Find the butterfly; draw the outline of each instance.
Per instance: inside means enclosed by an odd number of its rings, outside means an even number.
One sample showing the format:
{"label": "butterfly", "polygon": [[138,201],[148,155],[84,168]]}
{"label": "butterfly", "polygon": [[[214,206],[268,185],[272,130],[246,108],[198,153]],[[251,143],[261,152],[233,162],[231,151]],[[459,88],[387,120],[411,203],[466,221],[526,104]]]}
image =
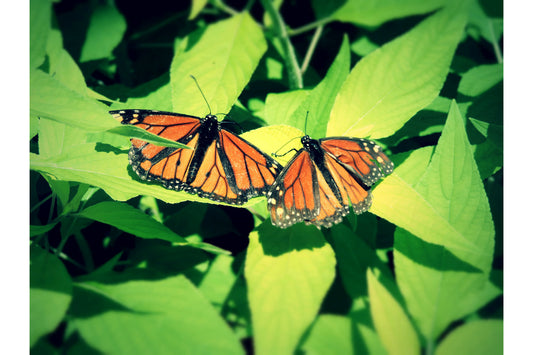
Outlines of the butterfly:
{"label": "butterfly", "polygon": [[188,149],[158,146],[139,139],[131,139],[132,145],[129,151],[129,162],[133,169],[141,179],[149,181],[153,180],[161,182],[164,187],[179,191],[183,191],[216,201],[238,205],[242,204],[251,198],[265,194],[283,167],[273,159],[242,138],[222,128],[215,115],[209,114],[203,118],[177,113],[147,110],[116,110],[109,113],[123,124],[135,125],[157,135],[186,145],[193,149]]}
{"label": "butterfly", "polygon": [[267,201],[272,223],[281,228],[286,228],[301,221],[321,227],[329,228],[334,224],[341,222],[343,217],[348,214],[350,204],[356,214],[361,214],[370,208],[372,201],[370,187],[379,179],[393,172],[394,164],[382,151],[381,147],[372,141],[365,139],[342,137],[332,137],[316,140],[306,135],[301,138],[302,147],[284,168],[278,176],[267,194]]}

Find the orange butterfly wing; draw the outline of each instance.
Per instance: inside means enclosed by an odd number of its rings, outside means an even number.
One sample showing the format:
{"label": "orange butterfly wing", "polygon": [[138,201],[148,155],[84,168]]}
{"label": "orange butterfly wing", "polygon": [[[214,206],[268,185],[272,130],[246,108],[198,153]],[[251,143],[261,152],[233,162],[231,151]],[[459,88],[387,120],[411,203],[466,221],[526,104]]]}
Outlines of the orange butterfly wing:
{"label": "orange butterfly wing", "polygon": [[311,220],[317,216],[319,209],[319,198],[316,173],[317,175],[317,170],[309,153],[302,148],[291,161],[287,165],[278,177],[267,194],[267,198],[268,208],[271,214],[271,220],[273,224],[279,227],[284,228],[303,220]]}
{"label": "orange butterfly wing", "polygon": [[305,136],[302,140],[304,146],[288,164],[278,177],[267,195],[272,224],[284,228],[301,221],[318,226],[330,227],[334,224],[339,223],[345,215],[349,213],[350,204],[355,213],[359,214],[368,210],[372,202],[370,186],[381,177],[392,172],[393,164],[382,152],[380,147],[373,142],[361,139],[337,137],[325,139],[318,141]]}
{"label": "orange butterfly wing", "polygon": [[381,178],[391,173],[394,168],[394,164],[390,160],[382,151],[381,147],[374,142],[366,139],[343,137],[329,137],[324,139],[319,140],[321,146],[324,150],[332,155],[341,162],[353,169],[352,171],[360,179],[362,183],[369,187]]}
{"label": "orange butterfly wing", "polygon": [[122,110],[109,112],[124,124],[133,124],[160,136],[185,144],[192,149],[184,149],[158,146],[138,139],[132,139],[132,146],[129,153],[130,164],[135,172],[144,180],[155,180],[161,182],[165,188],[183,191],[213,200],[233,204],[242,204],[250,198],[265,194],[282,167],[273,159],[243,139],[221,128],[215,116],[209,115],[202,119],[197,117],[167,112],[144,110]]}

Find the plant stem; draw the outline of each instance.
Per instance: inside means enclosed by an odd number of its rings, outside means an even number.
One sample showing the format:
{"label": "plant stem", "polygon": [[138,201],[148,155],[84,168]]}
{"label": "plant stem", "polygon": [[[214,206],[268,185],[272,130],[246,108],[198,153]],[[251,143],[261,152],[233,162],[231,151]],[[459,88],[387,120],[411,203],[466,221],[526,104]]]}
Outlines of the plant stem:
{"label": "plant stem", "polygon": [[87,242],[81,234],[82,233],[76,232],[74,235],[75,239],[78,244],[79,249],[81,252],[85,267],[85,270],[92,271],[94,270],[94,264],[91,252],[91,250]]}
{"label": "plant stem", "polygon": [[273,21],[273,25],[282,44],[285,54],[285,61],[287,68],[289,79],[289,87],[292,89],[299,89],[303,88],[303,82],[301,72],[296,57],[294,49],[288,35],[286,26],[278,10],[273,7],[271,0],[260,0],[263,6]]}
{"label": "plant stem", "polygon": [[424,354],[427,355],[433,355],[434,351],[434,341],[431,339],[426,339],[426,346]]}
{"label": "plant stem", "polygon": [[323,30],[323,26],[320,26],[316,28],[316,29],[310,44],[303,62],[301,68],[301,74],[305,73],[307,69],[319,39],[321,35]]}

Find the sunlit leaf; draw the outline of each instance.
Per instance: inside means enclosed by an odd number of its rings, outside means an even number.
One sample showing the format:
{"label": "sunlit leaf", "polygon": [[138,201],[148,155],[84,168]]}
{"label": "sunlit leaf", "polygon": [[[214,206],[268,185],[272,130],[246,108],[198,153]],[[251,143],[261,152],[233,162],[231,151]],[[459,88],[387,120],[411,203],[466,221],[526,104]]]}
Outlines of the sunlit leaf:
{"label": "sunlit leaf", "polygon": [[70,277],[61,261],[55,256],[45,251],[38,247],[32,247],[30,255],[30,347],[34,345],[42,336],[51,332],[57,327],[65,315],[72,298],[72,282]]}
{"label": "sunlit leaf", "polygon": [[461,37],[466,20],[466,9],[455,7],[451,9],[446,8],[429,17],[407,33],[386,44],[360,60],[351,72],[341,88],[331,113],[327,131],[329,136],[340,135],[377,138],[389,136],[395,132],[417,112],[429,104],[437,97],[447,75],[454,51]]}
{"label": "sunlit leaf", "polygon": [[254,71],[266,49],[266,44],[262,31],[247,12],[221,21],[208,27],[196,43],[190,37],[179,44],[171,65],[172,104],[175,111],[182,112],[186,109],[186,113],[203,117],[209,110],[191,75],[195,77],[213,113],[227,113],[235,102]]}
{"label": "sunlit leaf", "polygon": [[144,353],[157,354],[180,353],[197,353],[244,354],[241,345],[228,326],[198,290],[182,275],[158,278],[142,272],[127,272],[119,274],[110,273],[93,279],[76,283],[75,292],[75,301],[71,308],[74,323],[82,338],[92,347],[104,353]]}
{"label": "sunlit leaf", "polygon": [[126,21],[123,16],[116,7],[105,1],[103,4],[99,4],[93,9],[86,37],[81,53],[80,61],[85,62],[109,57],[114,49],[120,42],[126,30]]}
{"label": "sunlit leaf", "polygon": [[349,22],[362,25],[372,26],[376,26],[393,19],[414,15],[427,13],[431,11],[435,10],[444,5],[447,1],[439,0],[431,0],[427,1],[421,0],[405,0],[401,2],[393,0],[348,0],[330,16],[333,19],[345,22]]}
{"label": "sunlit leaf", "polygon": [[469,322],[459,327],[446,336],[442,342],[437,347],[435,351],[435,355],[450,355],[462,353],[469,354],[498,355],[504,353],[503,338],[504,332],[502,320],[479,320]]}
{"label": "sunlit leaf", "polygon": [[266,221],[258,231],[250,233],[250,243],[248,247],[245,268],[245,276],[248,287],[248,296],[252,318],[252,324],[254,332],[254,349],[256,354],[269,354],[292,353],[304,332],[316,316],[323,299],[333,280],[335,272],[335,258],[331,248],[317,228],[299,224],[285,230],[279,230]]}
{"label": "sunlit leaf", "polygon": [[399,302],[381,282],[369,268],[367,272],[368,291],[373,322],[378,334],[389,354],[414,354],[419,352],[420,346],[417,334],[404,310]]}
{"label": "sunlit leaf", "polygon": [[[488,302],[499,294],[499,290],[490,283],[488,279],[494,248],[494,227],[487,199],[464,128],[464,124],[456,104],[452,103],[449,115],[443,132],[430,163],[422,177],[415,186],[416,193],[427,201],[438,217],[448,228],[473,246],[469,249],[458,248],[450,243],[452,234],[439,236],[440,240],[429,240],[424,233],[414,233],[413,227],[404,221],[398,221],[397,225],[408,230],[415,235],[398,228],[395,234],[394,255],[397,280],[409,310],[422,333],[428,341],[433,341],[454,320],[473,312]],[[409,211],[405,208],[401,213],[415,217],[426,213],[422,209]]]}

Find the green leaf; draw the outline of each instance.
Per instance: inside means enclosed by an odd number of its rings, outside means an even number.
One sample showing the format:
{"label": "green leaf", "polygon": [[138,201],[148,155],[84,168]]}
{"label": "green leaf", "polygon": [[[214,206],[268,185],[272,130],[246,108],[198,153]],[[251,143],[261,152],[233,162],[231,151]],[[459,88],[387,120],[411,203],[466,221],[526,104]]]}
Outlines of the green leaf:
{"label": "green leaf", "polygon": [[39,138],[38,142],[39,148],[39,155],[45,158],[56,156],[68,151],[71,147],[85,143],[87,131],[56,121],[44,118],[39,118]]}
{"label": "green leaf", "polygon": [[[172,91],[171,87],[170,82],[168,82],[157,88],[153,89],[150,93],[145,96],[141,97],[134,97],[130,96],[126,102],[120,106],[127,108],[136,108],[151,109],[163,111],[173,111],[172,103],[170,99]],[[183,108],[177,108],[177,112],[183,112]],[[139,86],[143,88],[143,85]]]}
{"label": "green leaf", "polygon": [[85,41],[82,48],[80,58],[80,62],[84,62],[111,57],[113,49],[119,44],[126,30],[126,21],[120,12],[109,1],[96,6],[93,10],[87,32]]}
{"label": "green leaf", "polygon": [[[151,270],[165,273],[175,275],[179,273],[187,273],[187,271],[192,269],[196,277],[201,279],[206,269],[202,269],[201,274],[194,269],[204,265],[207,267],[212,256],[200,249],[187,246],[169,246],[167,242],[155,239],[137,239],[136,246],[129,254],[129,259],[133,265],[147,265]],[[190,278],[194,281],[196,279]]]}
{"label": "green leaf", "polygon": [[257,66],[267,47],[262,30],[247,12],[208,26],[195,44],[191,35],[179,44],[172,62],[170,71],[172,92],[172,102],[174,111],[200,116],[204,116],[207,111],[207,105],[190,75],[196,77],[203,93],[213,113],[227,113],[236,101]]}
{"label": "green leaf", "polygon": [[[409,152],[407,159],[402,162],[399,166],[395,167],[394,173],[405,183],[414,186],[418,183],[423,176],[430,162],[431,157],[434,151],[434,147],[425,147]],[[378,185],[377,190],[378,195],[381,195],[379,188],[380,185]]]}
{"label": "green leaf", "polygon": [[[132,88],[119,84],[112,86],[109,95],[113,94],[122,97],[127,98],[126,102],[121,102],[115,101],[109,108],[114,110],[127,109],[147,109],[172,112],[173,110],[171,99],[172,92],[170,82],[170,72],[167,71],[161,75],[149,81],[136,86]],[[178,112],[184,112],[179,110],[178,110]]]}
{"label": "green leaf", "polygon": [[478,320],[469,322],[452,331],[436,348],[435,355],[448,355],[461,354],[498,355],[504,353],[503,340],[503,320]]}
{"label": "green leaf", "polygon": [[319,316],[311,329],[309,336],[301,347],[305,354],[313,355],[334,354],[354,354],[351,333],[351,322],[348,317],[329,314],[325,314]]}
{"label": "green leaf", "polygon": [[[408,231],[427,242],[448,247],[452,249],[479,254],[488,258],[490,254],[481,251],[478,247],[468,240],[450,224],[446,217],[437,213],[433,206],[433,202],[423,196],[407,181],[397,174],[393,173],[382,181],[372,192],[373,196],[373,203],[369,211]],[[421,158],[417,156],[417,160]]]}
{"label": "green leaf", "polygon": [[30,16],[29,20],[30,26],[30,68],[33,69],[38,67],[43,63],[45,59],[47,38],[49,34],[51,26],[52,5],[50,0],[30,0]]}
{"label": "green leaf", "polygon": [[[297,127],[295,123],[290,121],[294,116],[294,113],[310,95],[311,90],[302,89],[296,90],[279,93],[269,93],[266,98],[265,105],[265,119],[270,125],[285,124]],[[303,125],[300,126],[303,130]]]}
{"label": "green leaf", "polygon": [[[456,104],[453,101],[443,133],[431,162],[422,178],[416,184],[412,184],[398,173],[401,166],[374,189],[374,202],[370,210],[380,216],[415,235],[426,242],[444,246],[461,259],[486,273],[490,268],[494,244],[493,237],[494,231],[487,200],[472,153],[464,128],[464,124]],[[422,159],[420,163],[423,167],[427,164]]]}
{"label": "green leaf", "polygon": [[405,299],[408,309],[428,344],[433,342],[451,322],[474,312],[501,294],[501,290],[490,282],[486,274],[481,273],[479,269],[460,259],[443,247],[423,242],[413,235],[398,228],[394,236],[394,258],[398,285]]}
{"label": "green leaf", "polygon": [[466,19],[466,10],[462,8],[445,8],[422,22],[410,31],[371,53],[359,61],[342,86],[332,110],[327,130],[328,136],[343,135],[347,136],[380,138],[389,136],[398,130],[417,112],[432,102],[438,95],[446,78],[455,49],[462,35]]}
{"label": "green leaf", "polygon": [[143,212],[131,206],[124,203],[112,201],[104,201],[86,208],[76,215],[91,219],[103,223],[108,224],[126,232],[142,238],[150,239],[155,238],[169,241],[173,243],[182,244],[188,244],[185,239],[179,236],[165,226]]}
{"label": "green leaf", "polygon": [[203,296],[183,275],[160,278],[155,275],[140,271],[133,271],[119,274],[110,273],[107,278],[100,276],[96,280],[77,282],[75,290],[75,297],[71,310],[73,321],[81,336],[90,346],[104,353],[117,354],[166,354],[171,353],[240,354],[244,353],[238,340],[224,321]]}
{"label": "green leaf", "polygon": [[372,42],[370,38],[366,36],[362,36],[357,39],[351,44],[350,48],[353,52],[362,57],[363,57],[369,54],[374,50],[379,48],[379,46],[373,42]]}
{"label": "green leaf", "polygon": [[349,315],[352,323],[352,341],[354,345],[354,353],[359,354],[388,355],[376,331],[372,321],[371,310],[367,295],[354,299],[351,310]]}
{"label": "green leaf", "polygon": [[285,230],[276,228],[267,220],[259,227],[258,231],[250,233],[250,243],[248,247],[245,268],[245,276],[248,287],[248,296],[254,333],[254,349],[256,354],[286,354],[293,353],[301,337],[316,316],[323,299],[335,276],[335,259],[333,251],[320,232],[316,228],[299,224]]}
{"label": "green leaf", "polygon": [[74,91],[59,81],[39,70],[34,70],[30,72],[30,110],[32,114],[53,120],[90,131],[106,130],[120,124],[112,119],[107,112],[107,106]]}
{"label": "green leaf", "polygon": [[34,138],[38,133],[38,129],[39,121],[38,117],[30,113],[29,122],[30,140]]}
{"label": "green leaf", "polygon": [[63,47],[63,39],[60,31],[56,29],[52,29],[48,37],[47,52],[49,63],[49,75],[64,85],[69,89],[83,95],[87,92],[87,88],[83,74],[77,64],[70,55]]}
{"label": "green leaf", "polygon": [[[366,284],[366,270],[370,267],[377,266],[378,262],[375,254],[375,250],[363,241],[360,236],[351,231],[346,225],[340,224],[331,228],[331,237],[332,243],[338,263],[339,270],[342,281],[347,292],[354,299],[359,296],[366,295],[367,291]],[[364,217],[358,217],[358,222]]]}
{"label": "green leaf", "polygon": [[346,22],[369,26],[377,26],[387,21],[408,16],[427,13],[436,10],[448,2],[441,0],[404,0],[400,2],[393,0],[347,0],[345,4],[335,11],[330,17],[331,19]]}
{"label": "green leaf", "polygon": [[[144,194],[153,196],[170,203],[181,202],[190,198],[194,200],[195,196],[181,192],[168,190],[159,185],[143,182],[136,178],[132,178],[134,173],[129,170],[127,152],[118,153],[108,147],[99,148],[97,144],[91,143],[72,147],[69,151],[53,157],[46,158],[30,153],[30,168],[47,174],[54,179],[81,182],[104,189],[113,199],[124,201],[136,196]],[[202,201],[209,202],[204,199],[195,198]]]}
{"label": "green leaf", "polygon": [[275,153],[283,156],[274,156],[275,159],[283,165],[287,163],[291,158],[293,154],[284,154],[293,149],[300,149],[302,146],[300,140],[304,133],[298,129],[291,126],[283,125],[273,125],[246,132],[240,136],[253,144],[266,154],[270,154]]}
{"label": "green leaf", "polygon": [[207,4],[208,2],[208,0],[193,0],[191,6],[191,11],[189,15],[188,19],[191,20],[197,17],[197,16],[203,9]]}
{"label": "green leaf", "polygon": [[116,127],[112,128],[106,131],[107,133],[111,133],[126,137],[137,138],[154,144],[160,146],[179,148],[190,149],[187,145],[168,139],[159,136],[136,126],[130,125],[123,125]]}
{"label": "green leaf", "polygon": [[54,228],[57,223],[49,223],[51,224],[41,225],[30,225],[30,237],[33,237],[39,235],[44,234],[51,230],[53,228]]}
{"label": "green leaf", "polygon": [[466,96],[475,97],[480,95],[498,83],[503,80],[503,64],[493,64],[489,65],[481,65],[471,69],[463,75],[459,84],[458,92]]}
{"label": "green leaf", "polygon": [[467,33],[478,41],[480,36],[490,43],[497,43],[503,35],[503,14],[495,16],[500,18],[490,18],[485,12],[479,1],[473,1],[469,14],[469,18],[467,30]]}
{"label": "green leaf", "polygon": [[[488,281],[494,249],[494,227],[486,194],[476,166],[457,105],[453,102],[442,134],[431,161],[424,174],[415,186],[416,193],[427,201],[429,206],[447,226],[448,230],[453,231],[459,237],[476,246],[470,249],[457,248],[449,242],[450,236],[439,235],[440,241],[430,240],[421,233],[414,236],[400,229],[395,232],[394,256],[397,280],[409,310],[427,341],[431,343],[453,321],[473,312],[498,295],[500,291]],[[416,223],[428,223],[420,220],[423,210],[410,210],[410,208],[402,210],[402,214],[418,219]],[[407,225],[405,219],[396,225],[408,230]]]}
{"label": "green leaf", "polygon": [[474,154],[479,171],[481,179],[486,179],[492,175],[503,167],[503,126],[501,125],[489,123],[471,118],[468,119],[473,125],[486,139],[485,141],[475,146]]}
{"label": "green leaf", "polygon": [[43,336],[53,331],[59,324],[65,315],[72,298],[72,281],[63,264],[53,255],[45,251],[38,247],[30,247],[30,348]]}
{"label": "green leaf", "polygon": [[204,248],[205,243],[189,243],[182,237],[178,235],[168,228],[143,212],[129,205],[123,203],[112,201],[106,201],[90,206],[76,215],[87,218],[103,223],[108,224],[126,232],[137,236],[141,238],[152,239],[160,239],[169,241],[178,245],[186,245],[197,246],[208,251],[216,250],[217,249],[221,252],[225,253],[225,251],[210,245]]}
{"label": "green leaf", "polygon": [[468,108],[467,116],[475,118],[482,121],[492,123],[492,124],[503,125],[503,81],[499,81],[498,83],[478,96],[474,98],[472,103]]}
{"label": "green leaf", "polygon": [[198,288],[215,308],[221,309],[229,295],[237,279],[237,276],[232,268],[232,265],[234,261],[233,257],[225,255],[218,255],[210,265],[208,270],[205,274],[200,283]]}
{"label": "green leaf", "polygon": [[373,322],[378,334],[389,354],[416,354],[420,352],[420,346],[417,334],[404,310],[399,302],[374,274],[369,268],[367,272],[368,291]]}

